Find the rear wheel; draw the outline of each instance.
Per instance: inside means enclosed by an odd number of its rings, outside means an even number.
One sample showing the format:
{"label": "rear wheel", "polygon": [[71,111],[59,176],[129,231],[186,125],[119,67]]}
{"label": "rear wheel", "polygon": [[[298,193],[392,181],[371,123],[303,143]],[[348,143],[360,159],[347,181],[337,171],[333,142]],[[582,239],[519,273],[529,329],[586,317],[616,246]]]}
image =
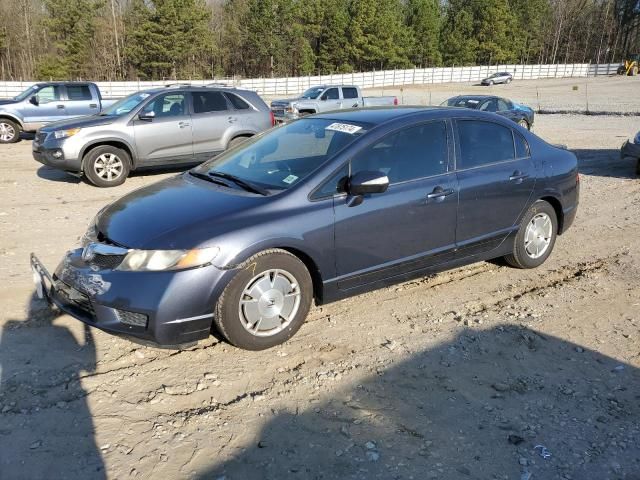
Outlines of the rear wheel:
{"label": "rear wheel", "polygon": [[536,268],[546,261],[553,249],[556,240],[558,220],[554,208],[546,201],[539,200],[532,205],[524,216],[520,224],[518,232],[514,241],[513,252],[505,257],[506,262],[517,268]]}
{"label": "rear wheel", "polygon": [[227,148],[230,149],[234,148],[239,145],[245,142],[249,137],[245,136],[240,136],[242,137],[236,137],[232,139],[229,143]]}
{"label": "rear wheel", "polygon": [[13,143],[19,141],[20,135],[20,126],[16,123],[10,120],[6,119],[0,119],[0,143],[6,143],[4,144]]}
{"label": "rear wheel", "polygon": [[304,322],[310,308],[313,295],[313,284],[306,266],[295,256],[286,251],[278,249],[271,249],[259,253],[244,262],[244,266],[229,283],[217,303],[214,314],[214,323],[219,332],[233,345],[248,350],[262,350],[281,344],[294,335]]}
{"label": "rear wheel", "polygon": [[125,181],[130,171],[130,156],[125,150],[109,145],[103,145],[91,150],[85,157],[83,164],[84,174],[89,181],[96,186],[101,187],[112,187],[120,185]]}

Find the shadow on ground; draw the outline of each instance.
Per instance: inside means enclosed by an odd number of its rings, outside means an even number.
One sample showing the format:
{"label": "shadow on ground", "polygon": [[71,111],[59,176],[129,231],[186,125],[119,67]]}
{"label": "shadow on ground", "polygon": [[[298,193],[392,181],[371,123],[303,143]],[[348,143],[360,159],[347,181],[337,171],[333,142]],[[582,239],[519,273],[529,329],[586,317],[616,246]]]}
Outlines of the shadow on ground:
{"label": "shadow on ground", "polygon": [[[452,341],[426,351],[410,353],[401,360],[380,368],[370,377],[344,390],[330,391],[316,403],[303,403],[305,410],[276,411],[250,445],[228,446],[236,451],[223,461],[212,459],[213,466],[197,478],[234,480],[299,478],[304,479],[568,479],[640,479],[640,371],[598,353],[524,327],[504,325],[484,331],[464,330]],[[550,456],[542,459],[539,445],[543,445]],[[396,350],[382,357],[396,357],[402,353]],[[336,373],[328,371],[326,379]]]}
{"label": "shadow on ground", "polygon": [[636,173],[636,160],[629,157],[621,158],[619,149],[576,149],[571,151],[575,153],[578,158],[580,174],[585,175],[605,177],[634,179],[638,177]]}
{"label": "shadow on ground", "polygon": [[[103,462],[95,440],[93,421],[80,380],[81,376],[96,369],[96,356],[91,331],[86,326],[83,333],[84,338],[79,339],[66,327],[53,324],[60,313],[49,308],[44,301],[31,297],[27,319],[21,320],[10,320],[3,326],[0,337],[0,478],[13,480],[55,478],[105,479]],[[33,345],[47,345],[45,349],[36,349]],[[33,337],[46,337],[46,342]]]}
{"label": "shadow on ground", "polygon": [[77,184],[82,182],[82,180],[79,176],[75,176],[61,170],[47,166],[40,166],[37,171],[37,176],[42,179],[56,182]]}

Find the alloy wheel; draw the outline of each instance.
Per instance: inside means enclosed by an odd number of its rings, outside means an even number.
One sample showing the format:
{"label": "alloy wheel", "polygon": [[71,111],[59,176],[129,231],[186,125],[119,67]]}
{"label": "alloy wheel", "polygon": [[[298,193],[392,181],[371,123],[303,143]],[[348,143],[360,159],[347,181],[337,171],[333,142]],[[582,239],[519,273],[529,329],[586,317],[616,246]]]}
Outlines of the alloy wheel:
{"label": "alloy wheel", "polygon": [[0,122],[0,141],[6,142],[10,142],[15,139],[16,132],[15,128],[10,124],[4,122]]}
{"label": "alloy wheel", "polygon": [[97,176],[108,181],[113,181],[118,179],[122,175],[124,167],[121,159],[116,155],[112,153],[104,153],[95,160],[93,167]]}

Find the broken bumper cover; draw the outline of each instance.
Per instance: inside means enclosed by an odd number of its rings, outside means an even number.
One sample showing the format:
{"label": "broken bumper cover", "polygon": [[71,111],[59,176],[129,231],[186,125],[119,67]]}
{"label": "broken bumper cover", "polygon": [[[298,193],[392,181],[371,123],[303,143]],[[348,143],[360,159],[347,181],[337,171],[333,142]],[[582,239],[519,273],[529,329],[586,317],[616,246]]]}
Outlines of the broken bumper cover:
{"label": "broken bumper cover", "polygon": [[38,295],[64,312],[85,323],[110,333],[134,338],[146,343],[167,347],[175,347],[207,338],[210,333],[215,302],[223,287],[222,278],[231,273],[211,266],[181,271],[147,272],[130,272],[111,270],[92,270],[81,258],[81,249],[69,251],[52,276],[35,255],[31,254],[31,265]]}

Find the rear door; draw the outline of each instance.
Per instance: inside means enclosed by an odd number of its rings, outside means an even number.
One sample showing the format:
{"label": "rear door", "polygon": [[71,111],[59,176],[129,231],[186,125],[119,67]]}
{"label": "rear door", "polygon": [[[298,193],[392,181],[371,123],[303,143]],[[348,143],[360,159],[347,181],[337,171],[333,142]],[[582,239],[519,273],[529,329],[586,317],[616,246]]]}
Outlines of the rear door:
{"label": "rear door", "polygon": [[188,107],[188,93],[178,91],[169,91],[152,99],[142,108],[140,113],[152,113],[154,116],[152,120],[140,120],[137,115],[133,122],[136,148],[140,165],[170,165],[184,163],[189,163],[194,161],[192,138],[191,116]]}
{"label": "rear door", "polygon": [[459,193],[456,241],[461,257],[493,249],[518,227],[517,223],[524,210],[528,207],[536,179],[536,168],[530,157],[529,148],[524,138],[520,134],[501,124],[483,120],[465,119],[456,121],[457,144],[456,171]]}
{"label": "rear door", "polygon": [[216,155],[225,149],[225,132],[230,129],[236,128],[241,120],[241,116],[232,111],[230,103],[222,92],[217,90],[204,90],[200,91],[192,91],[193,107],[193,142],[194,154],[196,161],[204,161]]}
{"label": "rear door", "polygon": [[342,104],[342,108],[358,108],[360,105],[360,100],[358,94],[358,89],[355,87],[343,87],[342,90],[343,101]]}
{"label": "rear door", "polygon": [[88,84],[74,84],[65,86],[65,109],[67,118],[71,118],[80,116],[96,114],[100,112],[99,103],[97,92],[93,92],[93,88]]}
{"label": "rear door", "polygon": [[366,196],[360,205],[350,206],[348,196],[335,197],[335,244],[338,287],[344,290],[409,273],[452,258],[455,244],[457,197],[455,174],[449,168],[449,147],[451,136],[444,120],[411,125],[387,135],[357,154],[351,161],[351,175],[360,171],[381,171],[389,177],[390,185],[385,193]]}

